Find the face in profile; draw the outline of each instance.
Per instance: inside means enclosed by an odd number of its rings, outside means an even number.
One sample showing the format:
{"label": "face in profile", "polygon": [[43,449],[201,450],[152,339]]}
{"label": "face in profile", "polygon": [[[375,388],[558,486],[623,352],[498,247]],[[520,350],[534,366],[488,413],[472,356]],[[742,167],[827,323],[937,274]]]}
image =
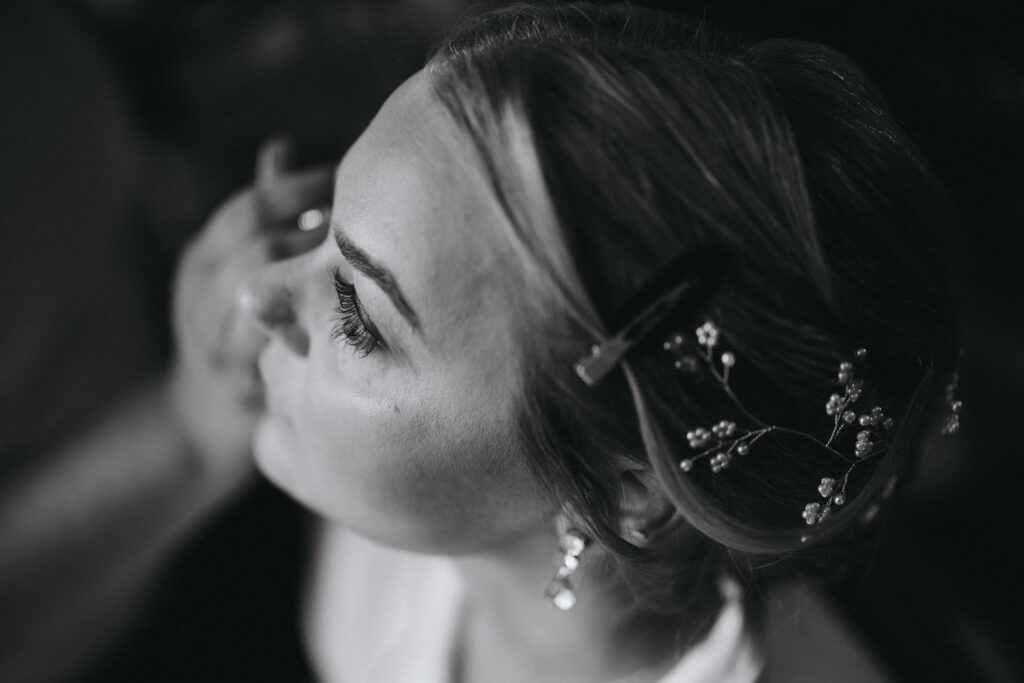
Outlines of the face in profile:
{"label": "face in profile", "polygon": [[259,361],[269,406],[253,440],[257,461],[265,475],[304,504],[327,517],[381,542],[425,552],[471,552],[538,527],[550,508],[530,476],[515,430],[522,364],[516,340],[524,332],[514,260],[498,229],[504,216],[488,189],[469,146],[433,95],[423,71],[398,88],[342,162],[337,172],[330,233],[312,252],[266,267],[251,282],[252,309],[272,336]]}

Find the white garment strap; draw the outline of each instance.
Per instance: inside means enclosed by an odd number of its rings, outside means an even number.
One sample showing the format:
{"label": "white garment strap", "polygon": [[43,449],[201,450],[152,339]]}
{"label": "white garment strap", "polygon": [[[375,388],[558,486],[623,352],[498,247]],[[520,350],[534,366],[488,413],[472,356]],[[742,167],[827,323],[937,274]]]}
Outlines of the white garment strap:
{"label": "white garment strap", "polygon": [[685,654],[678,664],[661,679],[658,683],[755,683],[763,670],[763,657],[752,634],[745,628],[745,619],[739,593],[729,597],[707,637]]}

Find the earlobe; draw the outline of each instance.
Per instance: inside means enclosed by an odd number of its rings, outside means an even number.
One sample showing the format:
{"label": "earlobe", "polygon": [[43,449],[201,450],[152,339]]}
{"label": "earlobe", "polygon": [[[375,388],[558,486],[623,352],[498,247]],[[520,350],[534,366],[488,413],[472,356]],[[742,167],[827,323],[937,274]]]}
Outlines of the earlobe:
{"label": "earlobe", "polygon": [[623,471],[620,475],[620,535],[627,542],[640,547],[646,547],[652,534],[674,515],[675,507],[659,488],[656,477],[650,470],[638,469],[635,463],[631,463],[632,467]]}

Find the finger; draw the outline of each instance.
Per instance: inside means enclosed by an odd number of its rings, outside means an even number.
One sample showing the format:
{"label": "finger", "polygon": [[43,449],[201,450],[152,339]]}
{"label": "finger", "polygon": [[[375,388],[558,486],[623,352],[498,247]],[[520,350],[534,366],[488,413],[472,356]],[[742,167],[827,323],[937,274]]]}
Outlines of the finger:
{"label": "finger", "polygon": [[292,224],[303,211],[317,206],[330,204],[333,191],[333,166],[326,165],[278,174],[271,177],[257,178],[256,188],[257,200],[267,223]]}
{"label": "finger", "polygon": [[216,367],[226,368],[252,365],[266,340],[266,334],[252,316],[244,313],[241,295],[248,280],[271,262],[292,257],[310,250],[322,241],[326,231],[324,227],[316,231],[293,231],[263,236],[253,241],[231,259],[224,263],[214,283],[214,289],[219,292],[220,306],[210,306],[211,322],[219,317],[219,324],[215,327],[211,324],[210,331],[215,333],[215,338],[210,340],[211,347],[217,350],[213,358]]}
{"label": "finger", "polygon": [[226,378],[229,383],[234,394],[245,410],[258,413],[265,407],[264,396],[264,386],[257,367],[255,365],[245,368],[237,368],[227,373]]}
{"label": "finger", "polygon": [[[229,258],[222,259],[216,267],[216,271],[208,281],[207,291],[201,300],[197,301],[196,330],[202,338],[203,347],[207,350],[215,368],[224,367],[234,357],[241,356],[244,360],[248,354],[245,349],[237,349],[232,340],[238,286],[250,274],[267,264],[270,260],[272,249],[270,242],[265,236],[238,243]],[[255,328],[248,332],[259,337]]]}
{"label": "finger", "polygon": [[270,258],[276,261],[291,258],[306,252],[320,245],[327,235],[329,222],[329,212],[324,212],[328,220],[323,220],[315,227],[284,232],[274,235],[270,244]]}
{"label": "finger", "polygon": [[198,233],[194,241],[196,249],[205,261],[216,261],[232,250],[239,241],[259,233],[263,221],[260,209],[257,205],[255,192],[251,186],[240,189],[218,206]]}
{"label": "finger", "polygon": [[262,143],[258,151],[255,172],[255,177],[258,183],[262,181],[271,181],[274,176],[287,170],[293,164],[295,152],[295,141],[289,134],[281,133],[269,138]]}
{"label": "finger", "polygon": [[236,305],[231,311],[223,326],[219,340],[220,352],[214,356],[214,367],[231,371],[246,374],[246,370],[255,371],[258,356],[269,339],[267,335],[257,322]]}

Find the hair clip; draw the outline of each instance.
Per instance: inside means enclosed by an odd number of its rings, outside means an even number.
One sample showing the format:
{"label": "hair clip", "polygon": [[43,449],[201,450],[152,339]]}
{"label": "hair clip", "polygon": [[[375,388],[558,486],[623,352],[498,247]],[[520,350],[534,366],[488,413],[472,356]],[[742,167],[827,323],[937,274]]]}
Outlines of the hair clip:
{"label": "hair clip", "polygon": [[[825,403],[825,413],[834,420],[830,435],[824,441],[805,432],[765,423],[750,413],[734,393],[730,385],[730,373],[738,360],[732,351],[724,350],[716,357],[715,352],[720,343],[720,330],[713,322],[708,321],[696,329],[692,342],[679,333],[663,343],[663,349],[675,357],[674,368],[689,374],[696,372],[702,363],[740,413],[749,424],[742,426],[731,420],[721,420],[707,427],[697,427],[686,434],[689,448],[697,453],[680,461],[679,466],[682,471],[690,473],[698,462],[707,459],[712,472],[718,474],[729,467],[734,457],[748,455],[759,440],[772,433],[784,434],[806,440],[822,448],[847,463],[846,471],[837,477],[822,477],[817,489],[819,499],[806,504],[801,516],[809,526],[827,520],[834,506],[841,506],[846,502],[847,486],[851,473],[863,461],[884,452],[888,434],[895,422],[878,406],[859,412],[857,405],[864,391],[863,379],[859,376],[868,353],[866,349],[858,348],[851,359],[839,364],[836,380],[842,388],[842,393],[833,393]],[[836,440],[846,429],[857,429],[852,457],[837,448]]]}
{"label": "hair clip", "polygon": [[661,314],[692,288],[692,281],[683,281],[661,296],[639,314],[633,321],[617,334],[605,342],[592,346],[591,353],[576,362],[574,368],[578,376],[589,386],[593,386],[611,371],[630,349],[634,342],[660,320]]}
{"label": "hair clip", "polygon": [[611,327],[620,330],[604,342],[593,345],[589,354],[579,359],[574,365],[575,372],[587,386],[594,386],[610,372],[627,354],[648,346],[647,341],[667,332],[664,328],[667,322],[692,313],[705,304],[716,291],[719,283],[731,259],[729,253],[719,248],[706,247],[693,250],[685,255],[671,260],[614,314]]}

